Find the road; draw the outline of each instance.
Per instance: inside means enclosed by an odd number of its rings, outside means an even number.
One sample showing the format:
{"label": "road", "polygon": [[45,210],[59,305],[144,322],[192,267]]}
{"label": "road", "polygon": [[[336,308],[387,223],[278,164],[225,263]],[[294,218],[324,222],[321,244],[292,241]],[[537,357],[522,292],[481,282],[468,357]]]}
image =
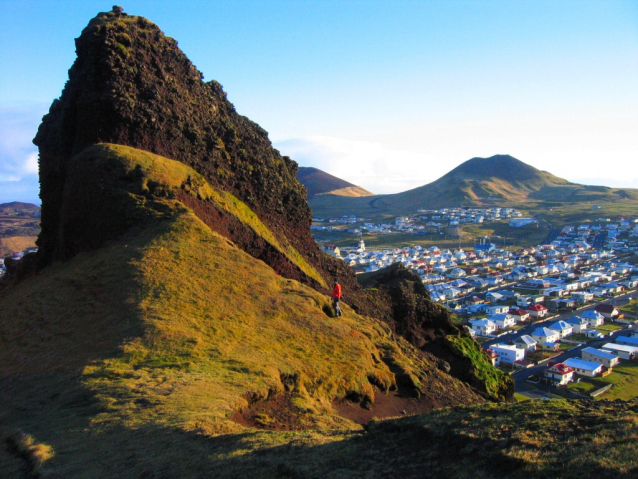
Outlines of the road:
{"label": "road", "polygon": [[544,244],[549,244],[556,239],[560,231],[556,229],[548,222],[540,217],[540,213],[533,216],[538,222],[548,228],[549,232]]}

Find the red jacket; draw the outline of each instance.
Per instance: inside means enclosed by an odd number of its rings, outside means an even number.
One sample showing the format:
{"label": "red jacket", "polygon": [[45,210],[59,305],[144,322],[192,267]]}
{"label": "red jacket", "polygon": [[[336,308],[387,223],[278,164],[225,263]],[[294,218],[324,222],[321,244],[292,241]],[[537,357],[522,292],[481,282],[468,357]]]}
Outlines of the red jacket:
{"label": "red jacket", "polygon": [[342,289],[340,284],[338,282],[337,285],[336,283],[332,292],[332,298],[336,299],[340,299],[342,296]]}

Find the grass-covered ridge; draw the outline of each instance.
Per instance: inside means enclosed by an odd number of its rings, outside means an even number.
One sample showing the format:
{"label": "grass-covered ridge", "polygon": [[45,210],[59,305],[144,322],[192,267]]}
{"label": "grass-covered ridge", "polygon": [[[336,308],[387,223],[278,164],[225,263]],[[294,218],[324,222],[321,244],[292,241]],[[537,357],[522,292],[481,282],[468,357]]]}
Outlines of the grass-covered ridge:
{"label": "grass-covered ridge", "polygon": [[247,205],[230,193],[212,188],[203,176],[183,163],[165,158],[145,151],[121,145],[107,144],[98,144],[86,149],[76,158],[76,162],[82,164],[92,162],[91,168],[115,171],[120,175],[138,184],[136,190],[142,194],[152,193],[171,196],[179,189],[185,190],[191,195],[205,201],[211,202],[216,207],[235,217],[273,247],[284,255],[305,274],[325,287],[325,282],[321,276],[292,245],[281,243],[272,232]]}

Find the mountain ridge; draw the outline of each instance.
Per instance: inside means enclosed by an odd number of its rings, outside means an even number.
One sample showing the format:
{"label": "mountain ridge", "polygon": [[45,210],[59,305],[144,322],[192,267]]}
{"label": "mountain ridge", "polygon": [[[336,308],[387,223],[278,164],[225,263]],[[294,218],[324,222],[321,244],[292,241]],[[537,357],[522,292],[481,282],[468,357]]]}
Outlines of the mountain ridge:
{"label": "mountain ridge", "polygon": [[539,202],[545,201],[573,203],[593,201],[612,202],[625,200],[638,201],[638,189],[612,188],[577,184],[535,168],[509,155],[496,155],[487,158],[475,157],[454,168],[438,179],[428,184],[399,193],[363,198],[314,197],[309,200],[314,214],[324,216],[337,216],[349,211],[358,214],[408,214],[419,209],[466,206],[471,207],[518,206],[528,201]]}
{"label": "mountain ridge", "polygon": [[306,188],[309,199],[315,195],[330,194],[341,196],[353,197],[370,196],[374,196],[374,194],[360,187],[313,167],[299,167],[297,174],[297,178]]}

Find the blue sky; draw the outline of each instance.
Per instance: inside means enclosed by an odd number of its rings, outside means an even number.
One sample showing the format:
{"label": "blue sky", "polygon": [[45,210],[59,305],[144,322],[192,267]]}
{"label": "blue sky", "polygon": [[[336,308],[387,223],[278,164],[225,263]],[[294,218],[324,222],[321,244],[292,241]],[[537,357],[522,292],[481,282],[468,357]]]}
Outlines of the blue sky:
{"label": "blue sky", "polygon": [[[431,182],[471,157],[507,154],[572,181],[638,188],[638,1],[539,0],[441,1],[188,1],[178,2],[131,0],[123,4],[126,13],[144,15],[175,39],[206,78],[221,82],[238,111],[266,128],[275,146],[304,166],[315,166],[378,193],[398,192]],[[36,149],[30,143],[43,113],[62,90],[75,55],[73,40],[96,13],[111,9],[112,3],[92,1],[0,0],[0,178],[0,200],[37,200]]]}

